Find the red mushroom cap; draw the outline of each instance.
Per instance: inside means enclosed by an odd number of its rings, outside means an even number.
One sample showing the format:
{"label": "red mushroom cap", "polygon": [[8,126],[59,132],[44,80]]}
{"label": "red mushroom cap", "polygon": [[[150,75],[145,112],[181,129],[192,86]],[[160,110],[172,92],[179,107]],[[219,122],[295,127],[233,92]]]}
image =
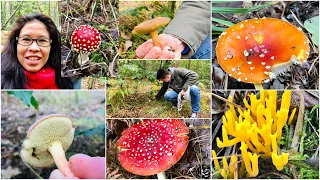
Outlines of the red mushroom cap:
{"label": "red mushroom cap", "polygon": [[277,75],[290,68],[291,64],[301,64],[308,59],[310,48],[308,44],[308,39],[305,35],[302,30],[291,24],[283,20],[268,18],[263,18],[261,19],[252,19],[243,21],[229,28],[222,33],[218,41],[216,48],[216,53],[219,64],[229,75],[240,81],[255,83],[259,83],[270,80]]}
{"label": "red mushroom cap", "polygon": [[74,49],[78,52],[86,54],[86,53],[95,51],[99,46],[101,42],[101,40],[99,32],[93,27],[86,25],[81,25],[73,32],[72,37],[72,43],[71,43]]}
{"label": "red mushroom cap", "polygon": [[119,150],[118,158],[123,168],[132,173],[144,176],[152,175],[167,170],[181,158],[187,148],[188,142],[188,136],[189,130],[182,120],[175,119],[156,119],[152,120],[144,120],[132,126],[128,129],[122,132],[122,137],[117,141],[116,145]]}

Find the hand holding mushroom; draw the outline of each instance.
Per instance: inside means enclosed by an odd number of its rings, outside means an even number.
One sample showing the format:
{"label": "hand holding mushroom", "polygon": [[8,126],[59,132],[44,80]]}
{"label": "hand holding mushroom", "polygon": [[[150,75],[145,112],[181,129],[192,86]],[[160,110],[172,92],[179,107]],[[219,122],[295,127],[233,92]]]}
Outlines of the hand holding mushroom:
{"label": "hand holding mushroom", "polygon": [[[69,177],[67,178],[75,177],[82,178],[86,177],[97,178],[104,178],[104,171],[105,167],[104,158],[92,158],[85,155],[76,155],[70,158],[70,162],[68,162],[65,155],[65,151],[69,148],[73,140],[74,134],[74,128],[72,125],[72,120],[69,116],[55,114],[44,117],[36,122],[30,127],[26,138],[23,143],[21,150],[20,155],[22,159],[25,163],[34,167],[42,168],[50,166],[55,163],[63,177]],[[98,162],[98,164],[103,166],[98,167],[93,171],[91,173],[87,171],[82,171],[82,167],[86,167],[87,170],[95,166],[89,165],[95,163],[93,162]],[[97,173],[97,175],[91,176],[93,172]],[[84,163],[81,165],[78,163]]]}
{"label": "hand holding mushroom", "polygon": [[158,29],[162,27],[167,25],[170,21],[170,18],[160,17],[156,17],[156,18],[142,22],[142,23],[136,26],[132,32],[132,34],[146,34],[150,33],[152,40],[151,39],[141,45],[137,48],[136,53],[137,57],[142,59],[180,59],[181,57],[181,53],[185,47],[185,44],[180,40],[170,35],[164,34],[162,34],[158,36]]}
{"label": "hand holding mushroom", "polygon": [[153,41],[151,39],[139,46],[136,50],[136,55],[138,58],[145,59],[181,59],[181,53],[184,49],[186,45],[180,40],[179,39],[167,34],[160,34],[159,37],[161,43],[161,47],[153,45]]}

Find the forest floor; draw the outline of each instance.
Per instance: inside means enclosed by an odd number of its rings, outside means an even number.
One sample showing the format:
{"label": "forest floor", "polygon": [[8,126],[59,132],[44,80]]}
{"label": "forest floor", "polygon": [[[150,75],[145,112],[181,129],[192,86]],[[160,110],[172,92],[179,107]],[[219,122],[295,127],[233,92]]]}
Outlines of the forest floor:
{"label": "forest floor", "polygon": [[[171,102],[164,99],[158,100],[154,98],[156,94],[161,87],[157,83],[153,83],[145,81],[130,80],[130,84],[127,91],[130,92],[126,96],[119,99],[113,94],[119,91],[120,86],[116,85],[116,80],[109,79],[107,84],[109,84],[112,86],[107,88],[107,99],[111,100],[111,104],[107,105],[107,118],[188,118],[192,113],[190,101],[185,101],[182,109],[179,113],[173,106]],[[210,89],[201,89],[201,98],[200,103],[201,109],[199,114],[199,118],[210,118],[211,116],[210,100],[211,96]]]}
{"label": "forest floor", "polygon": [[75,128],[75,136],[72,144],[66,153],[67,159],[71,156],[77,153],[83,153],[92,156],[98,156],[105,157],[105,95],[103,91],[99,92],[61,91],[49,92],[51,91],[38,91],[33,93],[34,97],[39,103],[39,110],[37,110],[32,107],[27,107],[22,101],[3,91],[1,94],[1,100],[2,104],[1,111],[1,177],[7,179],[13,178],[14,179],[32,179],[39,178],[38,175],[45,179],[49,178],[49,176],[52,170],[56,169],[55,165],[47,168],[33,168],[37,174],[34,173],[25,165],[20,156],[20,150],[29,128],[35,121],[47,115],[54,114],[62,114],[67,115],[73,119],[73,124]]}
{"label": "forest floor", "polygon": [[[235,24],[246,19],[249,19],[267,17],[281,19],[285,19],[290,23],[298,27],[302,27],[303,31],[310,40],[310,55],[306,62],[303,66],[293,65],[290,72],[286,72],[271,81],[267,83],[263,83],[263,87],[266,89],[319,89],[319,49],[311,40],[311,35],[305,28],[301,26],[306,20],[319,15],[319,1],[279,1],[279,2],[267,8],[249,13],[235,14],[222,14],[214,13],[211,17],[217,18],[231,22]],[[213,33],[212,46],[213,79],[214,80],[213,89],[223,89],[227,87],[229,89],[254,89],[254,85],[250,83],[239,82],[235,79],[231,77],[225,76],[222,70],[218,64],[216,56],[215,49],[220,33]],[[214,6],[217,7],[240,8],[246,7],[247,8],[267,3],[269,2],[255,1],[242,2],[215,3]],[[213,23],[213,26],[217,26],[222,27],[222,25],[218,23]]]}

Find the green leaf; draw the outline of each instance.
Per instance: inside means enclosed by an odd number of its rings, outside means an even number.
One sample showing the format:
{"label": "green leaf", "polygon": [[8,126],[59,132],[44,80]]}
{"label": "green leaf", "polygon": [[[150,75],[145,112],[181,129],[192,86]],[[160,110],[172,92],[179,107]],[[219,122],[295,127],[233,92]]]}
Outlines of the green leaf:
{"label": "green leaf", "polygon": [[305,21],[304,24],[304,25],[308,32],[312,34],[312,39],[313,43],[317,45],[318,47],[319,45],[319,28],[318,30],[319,26],[319,16],[316,16],[312,18]]}
{"label": "green leaf", "polygon": [[39,104],[37,100],[36,100],[32,94],[33,94],[33,91],[7,91],[7,93],[12,95],[15,96],[15,97],[20,99],[23,103],[29,107],[30,107],[31,104],[35,109],[39,110],[37,109],[39,109]]}
{"label": "green leaf", "polygon": [[223,32],[227,29],[225,28],[219,27],[213,26],[212,25],[212,30],[215,31]]}
{"label": "green leaf", "polygon": [[223,13],[227,14],[242,13],[247,13],[259,10],[270,6],[278,2],[269,2],[271,3],[267,3],[262,5],[257,5],[250,8],[234,8],[218,7],[212,7],[212,13]]}
{"label": "green leaf", "polygon": [[221,19],[216,18],[212,18],[212,21],[225,25],[229,27],[233,26],[234,24],[232,22],[223,20]]}

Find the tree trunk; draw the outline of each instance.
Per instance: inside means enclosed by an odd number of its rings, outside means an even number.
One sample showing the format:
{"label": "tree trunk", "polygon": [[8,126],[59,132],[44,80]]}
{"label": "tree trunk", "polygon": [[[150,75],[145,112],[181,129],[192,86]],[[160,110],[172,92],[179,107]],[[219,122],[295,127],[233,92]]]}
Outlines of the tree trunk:
{"label": "tree trunk", "polygon": [[188,60],[188,64],[187,69],[190,69],[191,64],[191,60]]}

